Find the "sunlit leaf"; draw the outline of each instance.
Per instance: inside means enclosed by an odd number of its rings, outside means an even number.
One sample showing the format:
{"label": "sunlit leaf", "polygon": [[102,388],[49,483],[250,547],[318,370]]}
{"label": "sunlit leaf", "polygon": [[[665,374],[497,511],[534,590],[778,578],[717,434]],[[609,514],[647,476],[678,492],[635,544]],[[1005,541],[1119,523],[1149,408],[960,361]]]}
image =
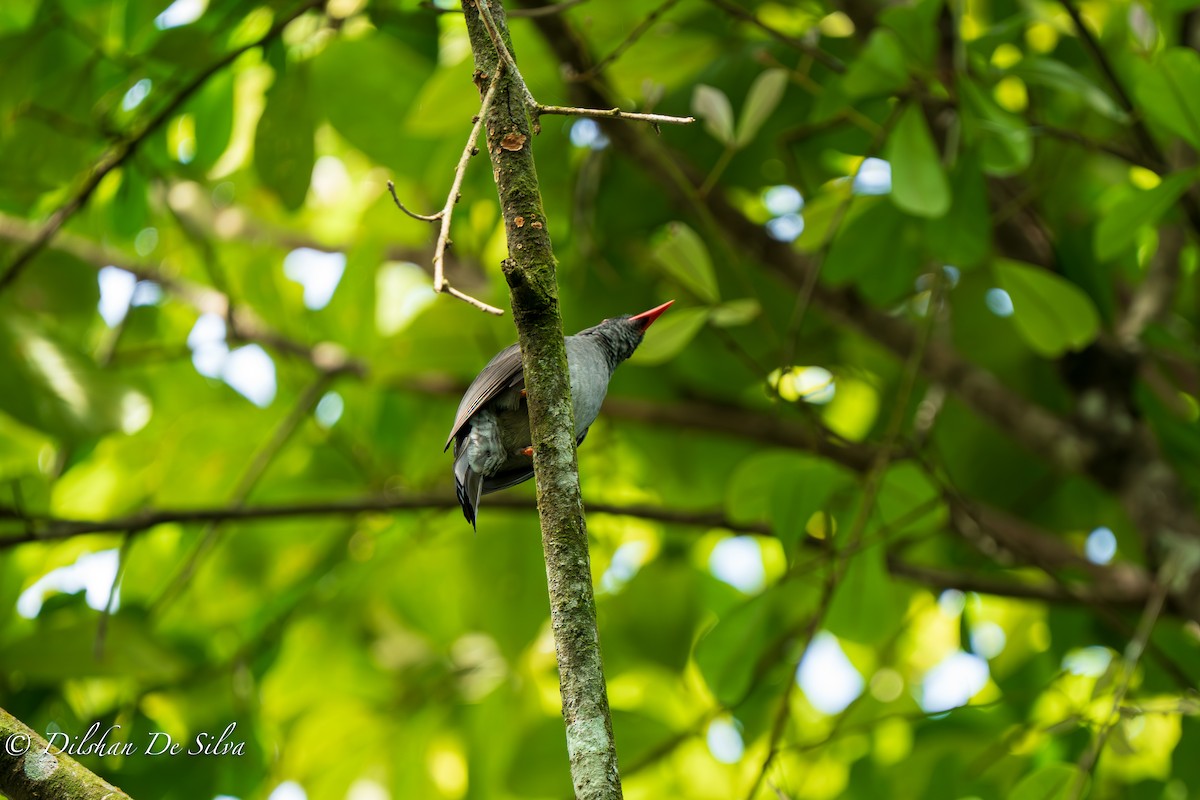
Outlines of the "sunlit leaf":
{"label": "sunlit leaf", "polygon": [[1174,47],[1163,52],[1151,68],[1143,70],[1135,88],[1135,94],[1141,106],[1152,119],[1186,140],[1194,147],[1200,147],[1200,96],[1195,89],[1200,83],[1200,55],[1194,50],[1184,47]]}
{"label": "sunlit leaf", "polygon": [[892,189],[890,195],[894,203],[903,210],[918,216],[933,218],[944,216],[950,207],[951,199],[950,186],[921,108],[918,104],[910,104],[902,114],[888,140],[887,157],[892,169]]}
{"label": "sunlit leaf", "polygon": [[704,325],[708,317],[708,310],[701,308],[690,308],[686,309],[673,309],[652,327],[641,344],[630,359],[631,364],[654,365],[668,361],[677,355],[688,345]]}
{"label": "sunlit leaf", "polygon": [[1041,767],[1024,777],[1012,790],[1008,796],[1013,800],[1064,800],[1070,796],[1075,783],[1080,780],[1087,780],[1086,776],[1081,775],[1076,765],[1057,763]]}
{"label": "sunlit leaf", "polygon": [[1093,302],[1081,289],[1058,275],[1031,265],[1005,259],[998,259],[993,266],[997,282],[1010,296],[1013,306],[1013,321],[1022,338],[1036,351],[1045,357],[1056,357],[1068,350],[1079,350],[1094,340],[1099,331],[1099,317]]}
{"label": "sunlit leaf", "polygon": [[652,251],[654,260],[684,286],[702,300],[708,303],[716,303],[720,299],[719,290],[712,262],[706,245],[696,232],[682,222],[673,222],[656,235],[657,241]]}
{"label": "sunlit leaf", "polygon": [[736,144],[740,147],[745,146],[756,137],[761,127],[778,105],[783,96],[788,80],[786,70],[776,68],[767,70],[758,76],[750,87],[743,107],[740,121],[737,128]]}
{"label": "sunlit leaf", "polygon": [[1179,198],[1195,180],[1197,174],[1195,170],[1187,170],[1170,175],[1158,185],[1148,190],[1135,190],[1117,204],[1102,218],[1095,231],[1095,247],[1097,259],[1106,260],[1112,259],[1134,244],[1138,233],[1143,227],[1155,224],[1161,216],[1174,206]]}
{"label": "sunlit leaf", "polygon": [[734,115],[728,96],[720,90],[704,84],[698,84],[693,91],[692,107],[695,115],[704,121],[705,129],[716,139],[723,144],[730,145],[734,143]]}
{"label": "sunlit leaf", "polygon": [[852,63],[841,83],[845,92],[852,97],[858,98],[893,92],[905,86],[908,81],[908,69],[904,53],[898,37],[894,32],[885,28],[879,28],[872,32],[859,58]]}
{"label": "sunlit leaf", "polygon": [[267,104],[257,128],[255,139],[255,168],[264,184],[270,187],[288,209],[295,210],[304,204],[307,195],[314,159],[314,110],[311,104],[312,93],[306,69],[293,66],[276,76],[276,81],[267,94]]}

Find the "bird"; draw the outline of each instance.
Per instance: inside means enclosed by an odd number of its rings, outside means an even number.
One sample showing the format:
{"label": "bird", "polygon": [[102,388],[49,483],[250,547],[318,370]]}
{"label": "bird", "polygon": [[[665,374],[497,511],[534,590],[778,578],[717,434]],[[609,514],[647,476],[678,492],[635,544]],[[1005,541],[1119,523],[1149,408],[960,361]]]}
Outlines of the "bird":
{"label": "bird", "polygon": [[[476,519],[481,496],[519,484],[534,476],[530,426],[520,347],[514,343],[493,357],[467,388],[458,406],[455,420],[443,452],[454,446],[453,469],[458,499],[467,521],[476,529]],[[599,412],[614,370],[634,353],[651,324],[673,304],[673,300],[641,313],[612,318],[564,339],[569,369],[577,445],[582,443]]]}

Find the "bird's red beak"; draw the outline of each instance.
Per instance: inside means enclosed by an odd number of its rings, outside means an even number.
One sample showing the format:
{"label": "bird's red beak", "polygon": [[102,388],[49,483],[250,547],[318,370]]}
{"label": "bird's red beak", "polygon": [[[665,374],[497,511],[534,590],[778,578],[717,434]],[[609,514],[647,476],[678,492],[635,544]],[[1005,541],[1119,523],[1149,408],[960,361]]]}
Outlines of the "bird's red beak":
{"label": "bird's red beak", "polygon": [[631,317],[630,320],[639,324],[643,332],[674,303],[674,299],[659,306]]}

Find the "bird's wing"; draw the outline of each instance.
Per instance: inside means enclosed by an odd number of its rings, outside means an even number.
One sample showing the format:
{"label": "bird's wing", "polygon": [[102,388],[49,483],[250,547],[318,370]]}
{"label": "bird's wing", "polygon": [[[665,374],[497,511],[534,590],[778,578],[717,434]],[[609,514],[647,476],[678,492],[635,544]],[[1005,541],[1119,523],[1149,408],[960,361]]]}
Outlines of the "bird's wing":
{"label": "bird's wing", "polygon": [[[495,475],[484,478],[482,484],[482,494],[489,494],[524,482],[534,477],[534,469],[530,458],[528,465],[499,472]],[[577,447],[582,444],[588,433],[588,428],[577,439]]]}
{"label": "bird's wing", "polygon": [[469,419],[482,407],[505,391],[524,388],[524,381],[520,349],[518,344],[513,344],[496,355],[482,370],[467,389],[460,402],[453,427],[444,449],[448,449]]}

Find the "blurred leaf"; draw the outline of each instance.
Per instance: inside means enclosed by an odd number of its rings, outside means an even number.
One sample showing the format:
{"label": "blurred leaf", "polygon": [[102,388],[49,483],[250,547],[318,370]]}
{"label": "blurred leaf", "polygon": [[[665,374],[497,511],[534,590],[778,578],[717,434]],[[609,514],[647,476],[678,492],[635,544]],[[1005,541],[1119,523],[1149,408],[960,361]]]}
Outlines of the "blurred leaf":
{"label": "blurred leaf", "polygon": [[1188,141],[1194,147],[1200,148],[1200,94],[1195,90],[1200,84],[1200,54],[1187,47],[1172,47],[1161,53],[1153,67],[1143,70],[1134,90],[1139,105],[1151,119]]}
{"label": "blurred leaf", "polygon": [[708,317],[708,310],[703,308],[688,308],[673,310],[655,323],[629,361],[634,364],[649,366],[660,364],[670,360],[680,353],[691,341],[704,325]]}
{"label": "blurred leaf", "polygon": [[1013,321],[1019,333],[1034,350],[1045,357],[1054,358],[1069,350],[1080,350],[1096,338],[1099,332],[1099,316],[1090,298],[1078,287],[1053,273],[1031,265],[1006,259],[997,259],[992,267],[998,283],[1010,296],[1013,306]]}
{"label": "blurred leaf", "polygon": [[1064,800],[1070,796],[1074,783],[1080,778],[1078,767],[1070,764],[1056,763],[1040,767],[1025,777],[1014,787],[1009,796],[1013,800]]}
{"label": "blurred leaf", "polygon": [[964,104],[963,125],[968,141],[972,143],[980,154],[985,171],[995,176],[1008,176],[1025,169],[1033,157],[1032,139],[1028,126],[1022,118],[1000,108],[991,97],[969,80],[961,80],[958,85]]}
{"label": "blurred leaf", "polygon": [[821,277],[834,286],[855,283],[875,302],[889,303],[910,292],[921,267],[921,255],[915,226],[909,224],[913,219],[904,215],[892,203],[876,202],[845,224],[829,251]]}
{"label": "blurred leaf", "polygon": [[692,101],[693,113],[704,121],[706,130],[716,139],[724,145],[734,145],[734,115],[728,96],[721,90],[699,83],[694,89]]}
{"label": "blurred leaf", "polygon": [[1145,226],[1152,225],[1175,204],[1197,177],[1196,170],[1185,170],[1169,176],[1158,185],[1148,190],[1136,190],[1114,205],[1096,226],[1094,244],[1097,258],[1101,260],[1111,260],[1133,245],[1140,230]]}
{"label": "blurred leaf", "polygon": [[733,327],[748,324],[761,314],[761,306],[755,298],[743,298],[725,302],[711,309],[709,320],[716,327]]}
{"label": "blurred leaf", "polygon": [[652,256],[668,273],[703,301],[709,303],[717,303],[720,298],[715,272],[705,242],[688,226],[681,222],[673,222],[657,233]]}
{"label": "blurred leaf", "polygon": [[776,68],[766,70],[757,77],[749,89],[738,126],[736,143],[738,147],[744,147],[754,139],[765,122],[778,105],[786,89],[788,79],[786,70]]}
{"label": "blurred leaf", "polygon": [[315,158],[314,141],[314,113],[310,100],[312,94],[307,69],[302,65],[291,65],[277,77],[266,97],[266,106],[257,128],[255,139],[255,168],[264,184],[275,193],[286,208],[296,210],[305,203]]}
{"label": "blurred leaf", "polygon": [[893,634],[904,618],[905,608],[899,588],[895,585],[884,563],[884,547],[876,545],[867,547],[849,555],[845,572],[837,586],[826,617],[824,627],[839,638],[870,645],[881,643]]}
{"label": "blurred leaf", "polygon": [[888,139],[886,155],[892,170],[892,188],[890,196],[898,207],[917,216],[936,218],[944,216],[950,207],[951,199],[950,188],[936,148],[919,104],[909,104]]}
{"label": "blurred leaf", "polygon": [[233,131],[236,73],[229,69],[219,72],[208,81],[184,108],[194,116],[196,144],[192,165],[201,170],[210,169],[225,151]]}
{"label": "blurred leaf", "polygon": [[798,543],[804,539],[806,526],[811,516],[823,509],[833,493],[848,484],[851,480],[845,470],[828,461],[809,456],[782,452],[766,452],[751,457],[739,464],[730,481],[726,497],[726,510],[732,520],[739,522],[768,522],[775,534],[784,544],[784,552],[792,556]]}
{"label": "blurred leaf", "polygon": [[[351,41],[335,39],[312,62],[314,104],[346,140],[381,164],[393,169],[412,162],[413,150],[411,142],[397,134],[393,125],[382,124],[368,109],[385,107],[391,120],[404,119],[433,70],[429,62],[413,53],[390,37],[375,35]],[[475,90],[465,82],[461,89],[468,97],[475,96]],[[464,138],[470,123],[468,116],[463,134]],[[452,167],[452,160],[446,167],[447,175]],[[428,113],[435,114],[438,109],[430,109]]]}
{"label": "blurred leaf", "polygon": [[894,32],[885,28],[878,28],[872,31],[860,56],[851,63],[841,82],[843,90],[851,97],[860,98],[895,92],[907,85],[909,79],[906,59],[899,39]]}
{"label": "blurred leaf", "polygon": [[771,594],[763,593],[726,614],[699,640],[694,657],[706,682],[720,703],[731,707],[744,697],[754,676],[757,662],[771,635],[774,600]]}
{"label": "blurred leaf", "polygon": [[10,316],[0,320],[0,408],[26,424],[70,441],[87,438],[112,431],[132,432],[142,427],[150,417],[149,400],[141,393],[125,387],[110,374],[99,370],[94,363],[41,330],[30,320]]}
{"label": "blurred leaf", "polygon": [[1089,79],[1062,61],[1044,56],[1028,55],[1015,64],[1010,71],[1030,85],[1039,85],[1058,90],[1069,96],[1081,98],[1096,111],[1106,117],[1123,124],[1127,122],[1128,116],[1107,93]]}
{"label": "blurred leaf", "polygon": [[924,227],[926,242],[936,261],[965,269],[978,265],[985,260],[991,249],[993,231],[987,195],[987,187],[978,160],[969,156],[962,156],[949,176],[952,201],[948,213],[939,218],[929,220]]}

